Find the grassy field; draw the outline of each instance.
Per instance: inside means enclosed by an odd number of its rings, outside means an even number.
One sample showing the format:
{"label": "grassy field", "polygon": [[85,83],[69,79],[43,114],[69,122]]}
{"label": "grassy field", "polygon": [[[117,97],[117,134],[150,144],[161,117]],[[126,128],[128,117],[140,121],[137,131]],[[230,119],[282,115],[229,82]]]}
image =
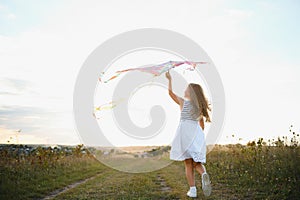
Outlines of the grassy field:
{"label": "grassy field", "polygon": [[[166,167],[156,171],[147,173],[125,173],[110,168],[100,163],[80,146],[64,151],[51,148],[43,148],[39,147],[30,153],[26,154],[20,152],[17,145],[12,152],[11,145],[1,148],[0,173],[1,177],[0,188],[0,199],[40,199],[54,197],[54,199],[187,199],[186,194],[188,187],[184,172],[184,166],[182,162],[174,162]],[[218,145],[208,154],[206,167],[211,177],[213,190],[211,197],[204,197],[201,190],[201,180],[199,175],[196,176],[196,183],[198,190],[198,199],[297,199],[300,195],[299,181],[300,177],[300,158],[298,142],[286,144],[284,140],[280,138],[276,141],[266,143],[261,139],[251,142],[246,145],[230,145],[222,146]],[[67,186],[86,179],[88,180],[62,193],[59,193]]]}

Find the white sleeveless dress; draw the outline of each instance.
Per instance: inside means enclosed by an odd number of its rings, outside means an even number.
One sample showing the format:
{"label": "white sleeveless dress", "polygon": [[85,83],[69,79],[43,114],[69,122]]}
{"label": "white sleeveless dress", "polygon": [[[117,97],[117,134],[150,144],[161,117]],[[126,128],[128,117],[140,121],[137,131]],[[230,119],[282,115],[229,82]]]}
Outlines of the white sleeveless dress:
{"label": "white sleeveless dress", "polygon": [[182,161],[186,159],[191,158],[196,162],[206,163],[206,146],[205,137],[203,132],[199,124],[199,120],[195,119],[191,116],[191,110],[192,106],[190,101],[184,100],[183,107],[181,113],[180,122],[176,131],[175,136],[171,144],[170,159],[177,161]]}

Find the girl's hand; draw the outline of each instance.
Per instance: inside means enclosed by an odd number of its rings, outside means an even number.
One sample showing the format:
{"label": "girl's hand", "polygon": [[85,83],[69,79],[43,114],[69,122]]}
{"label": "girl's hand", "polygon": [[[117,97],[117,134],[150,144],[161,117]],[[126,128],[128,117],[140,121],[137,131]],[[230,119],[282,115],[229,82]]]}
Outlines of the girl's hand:
{"label": "girl's hand", "polygon": [[169,72],[169,71],[165,73],[167,74],[165,74],[167,79],[170,80],[171,80],[171,76]]}

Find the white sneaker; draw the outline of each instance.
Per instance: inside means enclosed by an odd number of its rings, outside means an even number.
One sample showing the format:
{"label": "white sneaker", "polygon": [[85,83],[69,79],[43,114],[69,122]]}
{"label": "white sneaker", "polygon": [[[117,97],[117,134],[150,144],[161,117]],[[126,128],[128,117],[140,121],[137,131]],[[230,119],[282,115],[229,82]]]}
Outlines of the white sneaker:
{"label": "white sneaker", "polygon": [[197,191],[195,187],[193,188],[189,188],[191,189],[187,192],[187,196],[190,197],[194,198],[197,197]]}
{"label": "white sneaker", "polygon": [[209,176],[206,171],[202,174],[202,189],[205,196],[210,196],[211,192],[211,184]]}

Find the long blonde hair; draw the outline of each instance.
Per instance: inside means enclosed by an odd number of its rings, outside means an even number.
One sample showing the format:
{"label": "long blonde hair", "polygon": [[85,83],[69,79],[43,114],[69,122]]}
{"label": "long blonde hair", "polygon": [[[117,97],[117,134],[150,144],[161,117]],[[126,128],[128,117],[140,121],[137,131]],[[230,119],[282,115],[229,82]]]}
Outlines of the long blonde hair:
{"label": "long blonde hair", "polygon": [[196,117],[196,118],[204,116],[206,120],[206,122],[211,122],[210,116],[209,115],[209,111],[211,111],[211,109],[207,99],[204,94],[202,87],[199,84],[191,83],[188,85],[190,96],[190,100],[193,106],[192,113],[192,115]]}

